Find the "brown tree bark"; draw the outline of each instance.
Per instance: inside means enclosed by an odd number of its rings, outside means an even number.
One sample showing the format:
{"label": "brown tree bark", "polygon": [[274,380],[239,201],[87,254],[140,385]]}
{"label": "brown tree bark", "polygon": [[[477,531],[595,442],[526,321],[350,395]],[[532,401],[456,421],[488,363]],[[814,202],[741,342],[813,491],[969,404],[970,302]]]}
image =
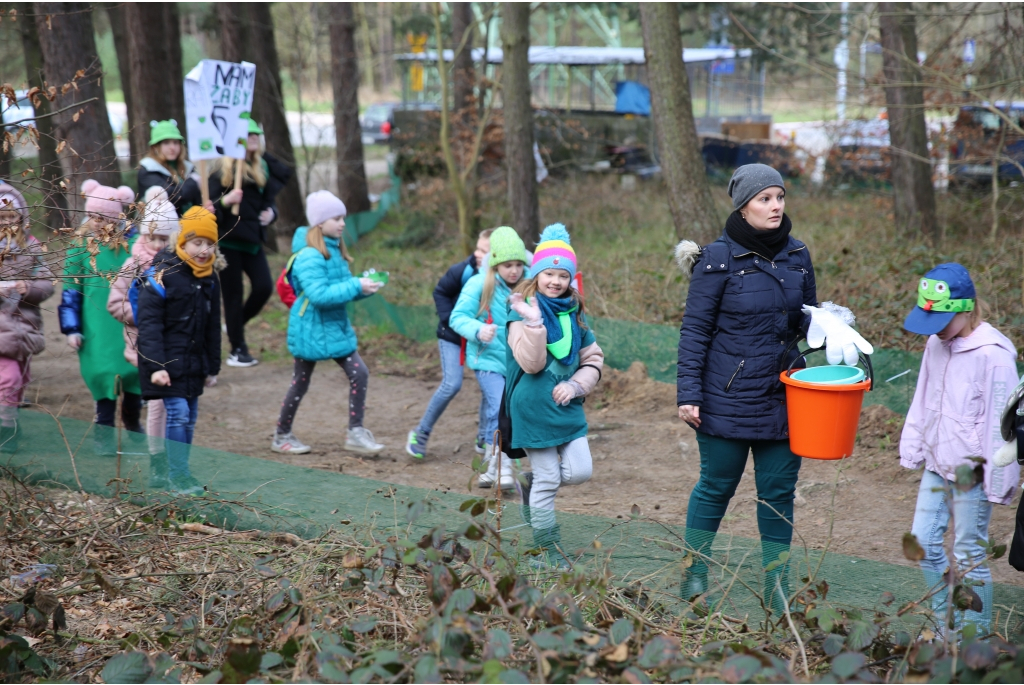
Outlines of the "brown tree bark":
{"label": "brown tree bark", "polygon": [[171,102],[170,117],[178,122],[183,134],[186,134],[186,128],[183,81],[184,77],[184,69],[181,42],[182,38],[181,29],[181,22],[178,5],[174,2],[163,3],[165,15],[164,20],[166,28],[165,39],[168,58],[168,72],[165,77],[167,79]]}
{"label": "brown tree bark", "polygon": [[536,172],[533,151],[533,117],[528,59],[530,3],[505,2],[502,6],[501,36],[503,47],[502,99],[504,116],[504,146],[509,198],[514,227],[523,239],[536,243],[539,239],[539,211],[536,184]]}
{"label": "brown tree bark", "polygon": [[140,123],[136,121],[133,106],[131,79],[131,60],[128,44],[128,34],[125,22],[125,11],[126,3],[106,2],[101,4],[106,11],[111,28],[117,59],[122,92],[126,107],[127,118],[128,138],[130,149],[130,161],[133,166],[145,153],[145,148],[137,148],[137,138],[131,134],[133,129]]}
{"label": "brown tree bark", "polygon": [[657,137],[659,161],[668,191],[669,204],[677,236],[706,244],[716,239],[722,230],[722,223],[708,183],[693,116],[688,76],[683,62],[678,7],[670,3],[640,3],[640,14],[653,117]]}
{"label": "brown tree bark", "polygon": [[[40,188],[44,195],[45,223],[48,228],[57,229],[72,225],[66,197],[58,185],[62,175],[61,165],[56,150],[56,142],[53,136],[53,118],[46,115],[53,111],[51,103],[45,98],[41,96],[39,107],[35,108],[36,115],[44,117],[36,120],[36,126],[39,137],[37,175],[40,180]],[[17,22],[20,31],[25,61],[25,68],[29,87],[45,87],[42,51],[40,45],[36,22],[30,18]]]}
{"label": "brown tree bark", "polygon": [[[151,3],[131,2],[123,4],[124,27],[127,41],[129,64],[129,80],[125,92],[131,92],[129,115],[131,148],[133,165],[148,152],[151,126],[150,122],[156,120],[174,119],[184,128],[184,108],[182,99],[180,112],[175,110],[176,100],[173,94],[183,91],[179,48],[176,70],[171,52],[167,8],[171,3]],[[180,33],[175,29],[175,33],[180,43]]]}
{"label": "brown tree bark", "polygon": [[394,51],[394,44],[391,9],[390,3],[384,2],[377,2],[377,14],[378,49],[380,73],[381,90],[386,91],[393,81],[392,59]]}
{"label": "brown tree bark", "polygon": [[[233,62],[248,61],[257,65],[256,87],[252,115],[263,127],[267,151],[294,170],[296,163],[285,112],[280,73],[280,64],[276,47],[273,25],[269,3],[220,3],[218,7],[218,17],[222,26],[222,58]],[[296,228],[306,222],[297,173],[294,173],[277,198],[278,218],[268,236],[268,246],[276,250],[276,236],[291,236]]]}
{"label": "brown tree bark", "polygon": [[883,2],[878,5],[881,40],[883,55],[883,74],[889,126],[891,158],[890,174],[894,193],[894,213],[897,226],[907,234],[921,234],[934,241],[937,237],[936,201],[932,181],[932,167],[927,146],[927,133],[924,114],[923,90],[917,59],[917,43],[914,10],[910,4]]}
{"label": "brown tree bark", "polygon": [[473,107],[474,101],[475,72],[472,58],[473,38],[475,23],[470,2],[456,2],[451,4],[451,24],[452,28],[451,45],[454,52],[454,59],[452,67],[453,79],[454,111],[457,121],[465,120]]}
{"label": "brown tree bark", "polygon": [[[58,145],[65,144],[60,154],[63,175],[67,180],[69,205],[76,208],[80,205],[79,187],[84,180],[92,178],[107,186],[119,186],[121,182],[102,83],[103,69],[96,49],[91,5],[86,3],[38,2],[33,5],[47,84],[57,89],[57,96],[52,105],[56,114],[52,117],[53,133]],[[62,88],[73,80],[76,87]],[[84,72],[76,79],[77,71]]]}
{"label": "brown tree bark", "polygon": [[329,21],[336,142],[338,193],[350,214],[371,210],[365,173],[364,154],[358,117],[358,94],[359,76],[355,40],[355,19],[351,3],[331,3],[329,7]]}

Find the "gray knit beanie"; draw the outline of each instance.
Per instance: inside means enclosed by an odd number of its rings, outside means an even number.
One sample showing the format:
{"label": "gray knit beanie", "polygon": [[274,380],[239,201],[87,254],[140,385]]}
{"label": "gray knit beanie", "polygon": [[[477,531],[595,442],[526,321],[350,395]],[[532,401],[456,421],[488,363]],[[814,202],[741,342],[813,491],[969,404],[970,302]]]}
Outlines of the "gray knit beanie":
{"label": "gray knit beanie", "polygon": [[732,198],[734,209],[739,209],[744,206],[759,193],[768,187],[780,187],[785,190],[784,180],[777,170],[765,164],[749,164],[737,168],[734,173],[728,185],[728,194]]}

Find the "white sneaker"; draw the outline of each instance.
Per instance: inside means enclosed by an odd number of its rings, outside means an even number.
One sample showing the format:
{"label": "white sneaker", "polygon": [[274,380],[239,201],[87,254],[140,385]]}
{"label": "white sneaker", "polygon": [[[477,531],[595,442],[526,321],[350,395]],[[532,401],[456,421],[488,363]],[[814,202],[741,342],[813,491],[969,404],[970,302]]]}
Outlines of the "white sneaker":
{"label": "white sneaker", "polygon": [[513,472],[512,460],[504,453],[501,454],[501,471],[499,481],[499,487],[504,492],[516,490],[516,479]]}
{"label": "white sneaker", "polygon": [[478,481],[478,487],[486,489],[491,488],[498,479],[496,460],[491,456],[492,450],[491,445],[485,445],[484,459],[487,466],[487,471],[479,476]]}
{"label": "white sneaker", "polygon": [[385,445],[376,442],[372,433],[364,427],[348,428],[347,438],[343,448],[346,450],[369,455],[375,455],[384,450]]}
{"label": "white sneaker", "polygon": [[306,454],[311,451],[311,447],[302,443],[290,432],[285,434],[276,433],[271,446],[273,452],[285,454]]}
{"label": "white sneaker", "polygon": [[486,445],[484,441],[479,438],[476,438],[474,444],[474,449],[477,453],[482,455],[486,453]]}

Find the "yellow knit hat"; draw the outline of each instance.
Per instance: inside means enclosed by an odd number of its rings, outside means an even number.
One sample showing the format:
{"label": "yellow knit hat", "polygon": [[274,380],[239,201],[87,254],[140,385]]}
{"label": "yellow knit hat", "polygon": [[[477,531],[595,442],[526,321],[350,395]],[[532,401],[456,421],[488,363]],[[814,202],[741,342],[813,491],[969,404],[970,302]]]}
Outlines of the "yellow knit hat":
{"label": "yellow knit hat", "polygon": [[180,220],[181,230],[178,236],[177,245],[182,246],[188,241],[195,238],[205,238],[215,243],[219,240],[216,216],[200,206],[194,206],[184,213]]}

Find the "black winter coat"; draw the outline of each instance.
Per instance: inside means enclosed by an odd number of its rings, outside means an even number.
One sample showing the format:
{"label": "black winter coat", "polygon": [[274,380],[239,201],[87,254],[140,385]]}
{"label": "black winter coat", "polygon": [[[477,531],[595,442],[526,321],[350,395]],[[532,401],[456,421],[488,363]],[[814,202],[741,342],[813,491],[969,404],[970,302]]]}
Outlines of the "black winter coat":
{"label": "black winter coat", "polygon": [[[202,201],[200,186],[193,178],[187,177],[182,182],[175,182],[170,174],[159,162],[147,157],[142,160],[138,169],[138,190],[140,197],[152,186],[159,186],[165,189],[179,216],[192,206],[202,206]],[[186,162],[186,167],[190,174],[192,169],[191,164]]]}
{"label": "black winter coat", "polygon": [[470,278],[478,273],[478,269],[475,256],[471,254],[468,258],[452,266],[438,282],[433,292],[433,297],[439,321],[437,329],[437,337],[450,343],[461,345],[462,340],[461,336],[449,327],[450,317],[463,286]]}
{"label": "black winter coat", "polygon": [[[142,280],[138,298],[138,353],[140,381],[143,399],[161,399],[167,397],[196,397],[202,394],[206,377],[218,375],[220,371],[221,338],[220,289],[218,277],[214,275],[200,279],[173,251],[161,251],[153,261],[152,278],[163,285],[164,294],[148,279]],[[171,386],[155,386],[150,380],[152,374],[159,370],[169,371]]]}
{"label": "black winter coat", "polygon": [[221,173],[219,169],[209,177],[210,197],[215,206],[220,239],[261,244],[265,242],[266,228],[260,225],[259,216],[266,208],[274,209],[275,219],[277,214],[275,202],[277,196],[292,176],[293,170],[269,154],[264,153],[263,157],[266,167],[267,182],[262,189],[250,181],[244,181],[242,186],[243,194],[238,217],[231,213],[233,208],[224,206],[219,200],[234,187],[229,184],[226,188],[221,182]]}
{"label": "black winter coat", "polygon": [[800,310],[804,304],[817,305],[815,275],[808,250],[802,242],[790,238],[786,247],[772,260],[757,255],[724,235],[704,249],[691,277],[680,333],[677,379],[677,404],[700,407],[700,432],[717,437],[750,440],[788,440],[788,423],[784,388],[778,376],[799,353],[789,345],[804,336],[810,318]]}

